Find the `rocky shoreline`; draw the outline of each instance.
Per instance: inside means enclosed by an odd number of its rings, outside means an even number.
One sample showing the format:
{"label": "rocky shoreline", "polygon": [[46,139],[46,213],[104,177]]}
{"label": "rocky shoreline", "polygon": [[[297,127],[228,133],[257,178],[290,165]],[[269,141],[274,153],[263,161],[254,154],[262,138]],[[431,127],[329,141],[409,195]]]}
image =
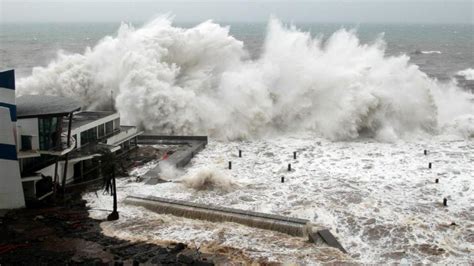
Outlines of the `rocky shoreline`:
{"label": "rocky shoreline", "polygon": [[0,220],[0,265],[115,265],[209,265],[220,264],[228,262],[224,256],[216,254],[205,254],[194,248],[187,247],[184,243],[175,243],[163,246],[141,242],[131,242],[106,236],[101,233],[100,223],[106,220],[106,214],[103,220],[96,220],[89,217],[85,201],[81,199],[79,192],[73,195],[69,194],[67,200],[51,200],[41,206],[12,211],[5,214]]}

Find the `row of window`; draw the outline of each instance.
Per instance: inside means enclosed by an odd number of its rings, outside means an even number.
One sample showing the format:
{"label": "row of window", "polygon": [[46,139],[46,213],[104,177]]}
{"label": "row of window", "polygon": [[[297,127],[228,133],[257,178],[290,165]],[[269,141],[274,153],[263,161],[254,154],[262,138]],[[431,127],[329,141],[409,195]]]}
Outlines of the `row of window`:
{"label": "row of window", "polygon": [[104,124],[102,124],[97,127],[95,127],[81,133],[81,146],[91,142],[94,142],[103,137],[111,134],[120,128],[120,119],[118,118],[113,121],[110,121]]}

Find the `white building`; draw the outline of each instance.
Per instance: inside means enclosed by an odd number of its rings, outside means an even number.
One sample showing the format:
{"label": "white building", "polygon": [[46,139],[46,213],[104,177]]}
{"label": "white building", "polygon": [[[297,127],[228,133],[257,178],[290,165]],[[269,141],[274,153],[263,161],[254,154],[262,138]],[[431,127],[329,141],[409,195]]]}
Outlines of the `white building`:
{"label": "white building", "polygon": [[[130,126],[121,126],[119,113],[113,112],[80,112],[81,104],[73,99],[55,96],[33,95],[24,95],[16,99],[16,130],[15,134],[10,130],[16,139],[16,150],[18,160],[15,168],[22,174],[14,180],[20,180],[24,191],[24,196],[27,201],[41,200],[54,192],[54,188],[60,186],[64,188],[69,185],[99,178],[101,165],[100,161],[101,149],[106,149],[119,155],[125,154],[131,148],[136,147],[136,138],[143,132],[138,132],[136,127]],[[13,167],[10,165],[4,166],[9,169]],[[0,102],[5,101],[0,97]],[[2,131],[6,131],[2,125]],[[15,208],[20,206],[10,206]]]}

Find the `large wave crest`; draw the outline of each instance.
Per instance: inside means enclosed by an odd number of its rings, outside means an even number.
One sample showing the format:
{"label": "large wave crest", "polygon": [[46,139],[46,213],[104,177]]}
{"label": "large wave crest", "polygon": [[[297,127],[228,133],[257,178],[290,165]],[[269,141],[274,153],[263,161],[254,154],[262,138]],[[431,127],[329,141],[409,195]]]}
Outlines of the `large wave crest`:
{"label": "large wave crest", "polygon": [[[126,123],[138,125],[147,130],[163,134],[207,134],[222,139],[239,139],[273,134],[310,131],[331,139],[354,139],[362,135],[384,139],[391,139],[418,132],[435,133],[456,119],[471,121],[474,114],[472,95],[457,88],[454,83],[443,84],[429,77],[415,65],[409,63],[409,56],[386,56],[385,43],[381,37],[368,44],[361,44],[354,31],[342,29],[327,37],[314,37],[291,26],[286,26],[275,19],[270,19],[262,54],[255,59],[250,59],[243,43],[229,34],[229,28],[207,21],[189,29],[174,27],[168,17],[162,16],[138,29],[123,23],[115,37],[107,36],[92,48],[87,48],[83,54],[69,54],[62,52],[46,67],[35,67],[31,76],[20,80],[18,85],[20,93],[46,94],[79,97],[87,109],[99,109],[109,105],[113,94],[115,107]],[[473,136],[474,132],[461,129],[463,135]]]}

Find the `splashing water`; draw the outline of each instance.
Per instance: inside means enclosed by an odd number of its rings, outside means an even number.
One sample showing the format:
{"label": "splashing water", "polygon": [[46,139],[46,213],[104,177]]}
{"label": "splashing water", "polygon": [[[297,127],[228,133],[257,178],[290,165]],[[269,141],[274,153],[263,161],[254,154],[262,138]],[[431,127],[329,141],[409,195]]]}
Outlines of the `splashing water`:
{"label": "splashing water", "polygon": [[184,175],[180,181],[186,186],[193,189],[198,190],[217,189],[225,192],[229,192],[236,188],[237,184],[231,178],[221,171],[216,167],[203,167],[185,175]]}
{"label": "splashing water", "polygon": [[[138,29],[123,23],[115,37],[107,36],[92,48],[87,48],[83,54],[69,54],[62,52],[46,67],[35,67],[31,76],[20,80],[18,85],[20,93],[48,94],[79,97],[88,109],[102,108],[110,103],[110,92],[115,98],[115,106],[126,123],[138,125],[147,130],[163,134],[207,134],[220,139],[239,139],[272,134],[310,131],[330,139],[342,140],[368,136],[383,140],[392,140],[406,135],[421,132],[436,133],[449,126],[448,122],[458,119],[457,125],[465,125],[474,116],[473,95],[462,91],[453,84],[444,84],[430,78],[415,65],[410,64],[408,55],[389,57],[385,55],[385,42],[380,38],[369,44],[361,44],[354,31],[341,29],[326,39],[321,36],[313,38],[309,33],[300,31],[293,26],[287,27],[274,18],[270,20],[262,54],[255,60],[250,59],[243,43],[229,35],[229,28],[208,21],[188,29],[174,27],[168,17],[162,16]],[[470,129],[460,128],[462,135],[472,136]]]}

